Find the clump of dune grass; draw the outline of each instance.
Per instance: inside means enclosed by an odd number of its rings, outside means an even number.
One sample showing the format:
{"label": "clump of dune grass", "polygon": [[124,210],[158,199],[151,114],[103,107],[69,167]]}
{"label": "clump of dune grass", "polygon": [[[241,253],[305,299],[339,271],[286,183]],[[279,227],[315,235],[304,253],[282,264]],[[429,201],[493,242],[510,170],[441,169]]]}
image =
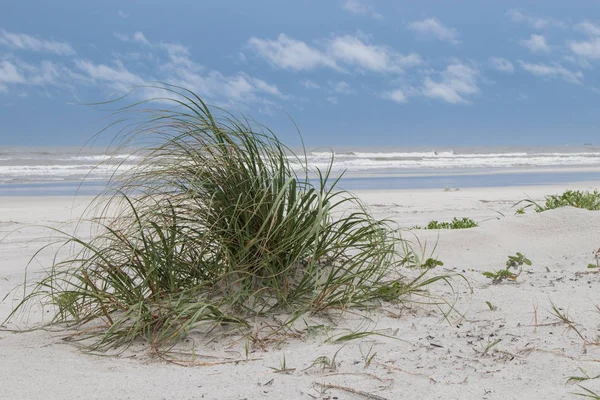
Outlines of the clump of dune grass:
{"label": "clump of dune grass", "polygon": [[525,203],[526,205],[519,210],[524,210],[525,208],[534,207],[536,212],[541,212],[566,206],[576,207],[592,211],[600,210],[600,193],[597,189],[592,192],[588,191],[580,191],[568,190],[559,195],[553,195],[545,196],[545,204],[540,204],[530,199],[521,200],[518,204]]}
{"label": "clump of dune grass", "polygon": [[98,234],[89,241],[66,235],[64,244],[81,248],[67,259],[58,259],[12,314],[37,299],[56,308],[53,324],[63,324],[82,329],[82,338],[92,338],[92,350],[130,344],[136,338],[146,338],[156,350],[175,343],[195,327],[213,328],[220,325],[245,328],[254,317],[279,312],[287,313],[291,321],[301,314],[371,306],[382,301],[401,301],[445,276],[405,278],[397,270],[407,261],[400,256],[401,238],[388,222],[374,219],[358,198],[337,188],[327,171],[311,170],[306,164],[304,155],[296,156],[262,125],[208,107],[191,91],[167,86],[168,97],[160,101],[173,107],[146,108],[147,101],[122,109],[117,113],[116,124],[122,127],[115,140],[119,147],[145,143],[139,154],[144,157],[136,168],[113,178],[105,194],[97,199],[105,210],[119,210],[113,219],[103,212],[95,221]]}

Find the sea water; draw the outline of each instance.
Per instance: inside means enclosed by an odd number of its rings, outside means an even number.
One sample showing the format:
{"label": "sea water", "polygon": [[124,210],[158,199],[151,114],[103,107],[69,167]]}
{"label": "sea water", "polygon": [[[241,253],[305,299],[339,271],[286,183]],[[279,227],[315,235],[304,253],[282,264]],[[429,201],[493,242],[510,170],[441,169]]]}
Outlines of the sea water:
{"label": "sea water", "polygon": [[[333,177],[342,176],[338,186],[349,190],[370,189],[451,188],[532,185],[585,181],[600,181],[600,146],[589,146],[529,147],[431,148],[358,148],[344,147],[329,149],[308,149],[305,157],[288,157],[292,166],[307,164],[312,171],[318,168],[322,171],[330,170]],[[144,158],[134,151],[123,150],[117,154],[102,148],[38,147],[0,147],[0,195],[94,195],[99,193],[114,174],[126,173]]]}

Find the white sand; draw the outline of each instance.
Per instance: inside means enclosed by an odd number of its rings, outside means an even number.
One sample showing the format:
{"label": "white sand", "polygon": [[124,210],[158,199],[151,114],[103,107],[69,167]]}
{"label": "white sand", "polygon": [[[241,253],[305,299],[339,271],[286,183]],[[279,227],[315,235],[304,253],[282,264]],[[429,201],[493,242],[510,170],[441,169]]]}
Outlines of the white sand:
{"label": "white sand", "polygon": [[[446,264],[436,272],[460,272],[469,280],[472,290],[458,280],[454,285],[460,296],[454,313],[443,319],[447,306],[386,307],[386,312],[372,313],[370,322],[349,313],[342,319],[310,319],[307,323],[331,325],[329,333],[321,333],[304,340],[290,339],[278,346],[273,344],[251,351],[248,362],[183,367],[150,358],[139,343],[121,357],[101,357],[82,353],[75,345],[62,340],[65,332],[40,330],[27,333],[0,332],[0,399],[310,399],[364,399],[368,397],[335,389],[321,390],[319,383],[338,385],[374,394],[386,399],[553,399],[572,398],[579,387],[565,384],[569,376],[581,375],[580,367],[592,376],[600,374],[600,348],[595,344],[600,328],[600,314],[597,309],[600,276],[585,268],[600,245],[600,213],[568,208],[515,216],[512,204],[528,195],[537,201],[547,194],[560,193],[566,189],[594,189],[600,182],[586,184],[482,189],[463,189],[459,191],[419,190],[357,192],[377,216],[394,219],[403,227],[422,225],[433,219],[449,220],[453,217],[470,217],[481,222],[479,228],[449,231],[414,231],[405,238],[426,241],[429,252],[437,240],[436,255]],[[73,210],[73,198],[47,197],[0,197],[0,232],[14,232],[0,244],[0,299],[23,280],[25,266],[38,247],[48,241],[48,231],[27,224],[58,225],[79,214],[88,199],[77,199]],[[244,342],[235,342],[233,337],[215,341],[194,333],[187,344],[195,343],[196,360],[209,363],[245,359]],[[492,286],[480,272],[502,268],[507,258],[519,250],[534,262],[514,281]],[[342,344],[326,342],[327,337],[360,327],[396,337],[372,336]],[[551,301],[568,313],[588,343],[560,322],[550,313]],[[40,267],[50,265],[52,253],[45,253],[29,267],[29,278],[39,276]],[[320,356],[335,357],[336,370],[309,366]],[[35,326],[46,316],[42,310],[34,310],[19,327]],[[6,317],[15,304],[12,294],[0,304],[0,321]],[[449,286],[435,285],[439,294],[451,299]],[[600,380],[584,382],[585,386],[600,392]],[[370,348],[376,354],[367,368],[365,362]],[[275,373],[284,358],[288,373]],[[486,346],[502,339],[486,352]],[[497,308],[490,311],[486,300]]]}

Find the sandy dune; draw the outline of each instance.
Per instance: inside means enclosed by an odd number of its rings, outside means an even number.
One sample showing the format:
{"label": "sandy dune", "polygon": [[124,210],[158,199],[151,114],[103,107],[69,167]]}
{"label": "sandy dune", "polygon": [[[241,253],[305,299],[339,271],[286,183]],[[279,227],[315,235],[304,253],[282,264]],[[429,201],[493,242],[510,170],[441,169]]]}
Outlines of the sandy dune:
{"label": "sandy dune", "polygon": [[[282,344],[268,343],[245,354],[245,342],[232,335],[219,340],[193,333],[181,349],[194,350],[199,365],[185,367],[151,358],[140,341],[120,357],[104,357],[82,353],[74,344],[64,340],[65,332],[56,329],[13,334],[12,329],[35,326],[48,317],[47,310],[37,308],[0,331],[0,398],[5,399],[288,399],[368,399],[415,399],[569,399],[582,390],[566,381],[571,376],[582,376],[581,368],[591,376],[600,375],[600,318],[598,294],[600,275],[585,267],[594,260],[593,252],[600,247],[600,213],[568,208],[514,216],[513,203],[528,196],[539,201],[545,194],[561,193],[565,188],[590,189],[599,186],[595,183],[573,185],[474,189],[459,190],[373,191],[357,193],[378,217],[392,219],[405,228],[454,217],[470,217],[481,222],[478,228],[448,231],[414,230],[405,234],[406,239],[426,243],[429,253],[437,242],[436,255],[446,264],[433,273],[461,273],[469,282],[456,278],[452,286],[458,298],[452,313],[448,305],[424,305],[386,306],[384,310],[371,313],[369,319],[350,313],[329,318],[305,318],[315,332],[301,340],[289,336]],[[0,299],[23,280],[25,266],[38,248],[48,241],[49,231],[31,224],[72,227],[63,223],[80,214],[90,198],[32,197],[0,197],[0,232],[12,232],[0,245]],[[507,256],[520,251],[534,262],[514,281],[493,285],[480,272],[503,268]],[[42,267],[50,265],[52,252],[41,254],[28,268],[29,280],[38,276]],[[333,339],[358,328],[380,333],[340,344]],[[23,293],[15,291],[0,303],[0,320],[4,320]],[[551,313],[552,302],[571,318],[579,334]],[[442,299],[454,299],[451,287],[438,283],[431,289]],[[334,360],[329,366],[311,364],[322,355]],[[581,383],[585,386],[600,392],[600,380]],[[325,384],[355,389],[359,394],[321,385]]]}

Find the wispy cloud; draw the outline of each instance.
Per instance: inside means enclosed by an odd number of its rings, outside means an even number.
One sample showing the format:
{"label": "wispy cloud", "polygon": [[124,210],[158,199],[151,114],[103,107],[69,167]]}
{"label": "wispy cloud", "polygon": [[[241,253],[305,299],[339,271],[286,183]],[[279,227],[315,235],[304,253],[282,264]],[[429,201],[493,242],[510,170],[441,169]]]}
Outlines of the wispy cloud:
{"label": "wispy cloud", "polygon": [[430,18],[420,21],[416,21],[409,24],[408,29],[415,31],[420,36],[434,38],[454,44],[458,44],[459,43],[457,30],[453,28],[448,28],[436,18]]}
{"label": "wispy cloud", "polygon": [[383,73],[401,73],[407,68],[413,67],[422,63],[421,57],[414,53],[404,55],[386,46],[372,44],[357,36],[347,35],[339,36],[326,40],[322,40],[320,48],[310,46],[304,42],[290,38],[284,34],[280,34],[276,40],[266,40],[253,37],[249,39],[248,46],[273,66],[294,71],[311,70],[320,67],[325,67],[343,72],[343,66],[349,67],[362,71],[367,71]]}
{"label": "wispy cloud", "polygon": [[523,69],[539,77],[547,79],[560,79],[573,84],[581,84],[584,76],[582,72],[580,71],[575,72],[567,69],[558,63],[546,64],[538,63],[538,64],[519,61],[519,63]]}
{"label": "wispy cloud", "polygon": [[391,100],[397,103],[406,103],[407,101],[407,97],[403,90],[401,89],[396,89],[391,91],[382,93],[383,98]]}
{"label": "wispy cloud", "polygon": [[460,63],[455,63],[448,66],[441,74],[441,80],[433,81],[430,77],[426,77],[422,89],[422,94],[426,97],[439,99],[452,104],[463,103],[468,103],[468,97],[473,95],[479,92],[477,81],[479,73],[476,69],[467,65]]}
{"label": "wispy cloud", "polygon": [[60,41],[41,39],[27,34],[7,32],[7,31],[0,29],[0,44],[9,48],[19,50],[26,50],[38,52],[45,52],[60,55],[73,55],[77,53],[69,43]]}
{"label": "wispy cloud", "polygon": [[549,53],[551,50],[549,46],[547,45],[545,37],[542,35],[532,34],[529,39],[524,39],[520,41],[521,45],[527,48],[534,53]]}
{"label": "wispy cloud", "polygon": [[122,35],[116,36],[121,40],[127,41],[144,47],[157,54],[153,57],[155,63],[154,69],[159,76],[143,77],[130,71],[120,60],[109,66],[100,64],[98,65],[80,61],[77,65],[86,75],[96,81],[101,80],[106,81],[109,86],[116,90],[122,91],[129,90],[133,86],[139,86],[151,81],[160,81],[188,88],[220,106],[227,107],[235,104],[240,105],[258,105],[260,112],[271,114],[273,109],[279,107],[276,103],[267,98],[288,99],[286,95],[282,94],[278,87],[260,79],[241,72],[231,75],[225,75],[218,71],[208,70],[202,65],[193,60],[190,50],[185,46],[179,43],[155,42],[150,40],[141,32],[135,32],[132,36]]}
{"label": "wispy cloud", "polygon": [[595,60],[600,59],[600,38],[595,38],[585,41],[575,41],[569,42],[569,46],[572,52],[581,57]]}
{"label": "wispy cloud", "polygon": [[508,60],[504,58],[500,57],[493,57],[489,59],[489,63],[491,67],[498,71],[506,73],[513,73],[514,71],[514,67],[512,63]]}
{"label": "wispy cloud", "polygon": [[574,28],[579,31],[587,34],[591,36],[600,36],[600,26],[599,26],[588,21],[585,21],[575,25]]}
{"label": "wispy cloud", "polygon": [[150,43],[142,32],[137,31],[132,35],[131,36],[124,34],[118,33],[114,33],[114,36],[118,39],[124,42],[134,42],[139,43],[145,45],[150,45]]}
{"label": "wispy cloud", "polygon": [[305,70],[310,70],[319,67],[327,67],[335,69],[340,69],[332,58],[321,51],[306,44],[305,42],[293,39],[282,33],[276,40],[260,39],[255,37],[251,37],[248,42],[248,46],[260,56],[265,59],[274,66],[284,69],[296,71]]}
{"label": "wispy cloud", "polygon": [[117,14],[120,18],[127,19],[129,17],[129,13],[127,13],[121,10],[119,10],[118,9]]}
{"label": "wispy cloud", "polygon": [[137,86],[141,86],[146,85],[146,81],[139,76],[131,72],[119,61],[115,62],[113,66],[102,64],[96,64],[88,60],[79,59],[75,61],[75,65],[78,70],[95,83],[106,83],[114,90],[125,93]]}
{"label": "wispy cloud", "polygon": [[2,61],[0,64],[0,91],[5,93],[8,89],[6,84],[22,83],[26,80],[19,71],[15,65],[7,61]]}
{"label": "wispy cloud", "polygon": [[573,53],[582,58],[585,59],[595,60],[600,59],[600,26],[594,24],[590,22],[586,21],[575,26],[576,29],[590,36],[587,40],[579,41],[571,41],[568,43],[570,48]]}
{"label": "wispy cloud", "polygon": [[44,59],[38,64],[28,63],[14,57],[13,59],[0,61],[0,91],[7,92],[10,85],[29,85],[42,86],[46,85],[63,86],[67,86],[66,82],[61,81],[60,77],[61,72],[65,69],[50,61]]}
{"label": "wispy cloud", "polygon": [[549,17],[536,17],[528,15],[521,11],[517,9],[510,9],[506,14],[513,22],[526,24],[535,29],[543,29],[547,28],[556,27],[565,28],[566,24],[559,20]]}
{"label": "wispy cloud", "polygon": [[330,81],[329,84],[330,90],[334,93],[345,95],[351,94],[355,92],[354,91],[348,83],[344,81],[334,82]]}
{"label": "wispy cloud", "polygon": [[342,8],[347,11],[353,14],[358,15],[370,16],[376,19],[383,19],[383,17],[380,13],[376,12],[372,3],[368,0],[343,0],[341,3]]}
{"label": "wispy cloud", "polygon": [[421,64],[422,60],[420,56],[414,53],[403,55],[388,47],[366,43],[357,37],[348,35],[337,37],[330,41],[328,48],[331,55],[336,59],[349,65],[373,72],[393,72],[397,73],[402,72],[407,68],[413,67]]}
{"label": "wispy cloud", "polygon": [[307,89],[320,89],[320,85],[312,81],[307,79],[308,80],[304,80],[300,81],[300,84]]}

